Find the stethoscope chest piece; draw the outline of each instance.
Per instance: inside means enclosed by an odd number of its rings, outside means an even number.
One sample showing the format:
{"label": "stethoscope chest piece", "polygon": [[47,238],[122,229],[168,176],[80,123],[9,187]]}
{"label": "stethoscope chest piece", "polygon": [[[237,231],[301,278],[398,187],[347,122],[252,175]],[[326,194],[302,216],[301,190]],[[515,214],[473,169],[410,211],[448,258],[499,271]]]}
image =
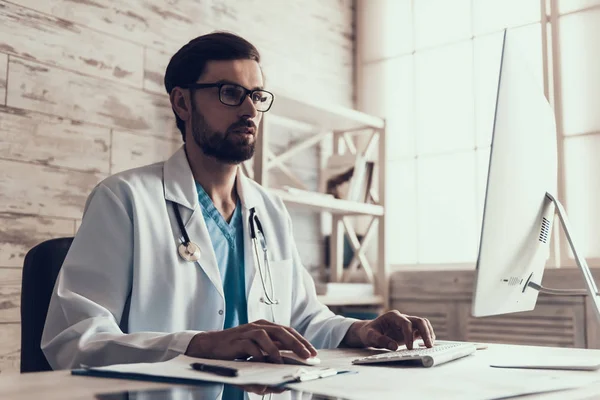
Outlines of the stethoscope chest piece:
{"label": "stethoscope chest piece", "polygon": [[183,243],[178,246],[178,251],[180,256],[186,261],[191,262],[197,262],[200,258],[200,249],[196,244],[192,242]]}

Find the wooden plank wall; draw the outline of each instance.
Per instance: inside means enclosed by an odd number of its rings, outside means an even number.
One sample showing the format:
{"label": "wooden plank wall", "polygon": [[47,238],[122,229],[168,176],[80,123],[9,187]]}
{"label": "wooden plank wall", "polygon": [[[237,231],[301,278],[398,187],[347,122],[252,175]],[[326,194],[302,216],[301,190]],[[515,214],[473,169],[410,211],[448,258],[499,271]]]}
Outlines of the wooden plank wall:
{"label": "wooden plank wall", "polygon": [[[593,308],[585,296],[555,296],[540,294],[535,309],[531,311],[496,316],[476,318],[471,316],[471,308],[475,271],[398,271],[392,274],[390,282],[391,307],[397,309],[406,314],[417,315],[429,318],[436,332],[437,337],[441,339],[563,347],[600,348],[599,325]],[[585,289],[583,278],[579,269],[571,268],[545,270],[542,284],[546,287],[564,289]],[[591,272],[600,284],[600,271],[596,268]]]}
{"label": "wooden plank wall", "polygon": [[[0,0],[0,372],[18,370],[20,339],[19,315],[21,267],[25,253],[36,244],[49,238],[72,235],[76,232],[87,195],[98,182],[110,174],[167,158],[181,143],[162,82],[163,73],[171,55],[193,37],[215,30],[227,30],[242,34],[261,50],[268,85],[299,96],[318,97],[346,106],[353,104],[354,9],[352,0],[325,1],[315,0],[207,0],[185,1],[149,0],[140,1],[110,0]],[[311,255],[307,264],[320,263],[318,244],[302,233],[316,220],[309,214],[300,216],[296,228],[303,254]],[[307,180],[316,179],[313,168],[297,165]]]}

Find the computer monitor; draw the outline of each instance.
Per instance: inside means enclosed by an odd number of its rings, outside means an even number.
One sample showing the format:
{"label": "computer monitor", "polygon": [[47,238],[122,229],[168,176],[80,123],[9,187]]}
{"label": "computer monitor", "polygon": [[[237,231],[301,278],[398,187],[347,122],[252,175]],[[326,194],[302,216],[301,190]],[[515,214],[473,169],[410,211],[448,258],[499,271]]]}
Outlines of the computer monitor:
{"label": "computer monitor", "polygon": [[[545,95],[538,79],[526,63],[518,39],[511,31],[507,29],[504,33],[486,191],[472,308],[472,316],[479,317],[533,310],[540,292],[555,294],[593,294],[599,319],[600,317],[600,302],[597,289],[584,259],[576,251],[564,209],[555,197],[557,186],[557,141],[554,112]],[[587,290],[566,290],[548,289],[541,286],[545,265],[549,257],[550,243],[555,211],[559,211],[559,217],[577,261],[586,278]]]}

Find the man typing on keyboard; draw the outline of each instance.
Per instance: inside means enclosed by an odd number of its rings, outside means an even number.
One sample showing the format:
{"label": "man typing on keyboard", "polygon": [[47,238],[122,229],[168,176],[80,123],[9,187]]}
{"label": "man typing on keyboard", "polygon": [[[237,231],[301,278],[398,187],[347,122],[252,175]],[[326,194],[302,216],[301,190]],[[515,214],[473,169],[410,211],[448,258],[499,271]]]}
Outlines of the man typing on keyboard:
{"label": "man typing on keyboard", "polygon": [[246,40],[230,33],[216,32],[193,39],[173,56],[165,72],[165,85],[184,144],[167,161],[118,173],[98,184],[88,198],[82,222],[60,271],[51,299],[41,343],[46,359],[54,370],[127,363],[145,363],[165,361],[182,354],[192,357],[230,360],[251,358],[261,361],[283,363],[281,351],[291,351],[304,360],[317,355],[316,348],[373,347],[395,350],[404,343],[411,350],[415,338],[422,338],[426,346],[432,347],[436,335],[427,319],[390,311],[371,321],[361,321],[336,315],[318,300],[311,277],[303,266],[293,236],[292,220],[282,200],[244,175],[240,164],[253,156],[262,115],[271,108],[275,96],[265,88],[258,50]]}
{"label": "man typing on keyboard", "polygon": [[414,340],[422,337],[425,347],[432,347],[435,339],[435,334],[432,326],[428,319],[405,315],[395,310],[384,314],[373,320],[356,322],[350,327],[341,344],[350,347],[370,347],[383,348],[395,351],[400,346],[405,344],[408,349],[412,349]]}

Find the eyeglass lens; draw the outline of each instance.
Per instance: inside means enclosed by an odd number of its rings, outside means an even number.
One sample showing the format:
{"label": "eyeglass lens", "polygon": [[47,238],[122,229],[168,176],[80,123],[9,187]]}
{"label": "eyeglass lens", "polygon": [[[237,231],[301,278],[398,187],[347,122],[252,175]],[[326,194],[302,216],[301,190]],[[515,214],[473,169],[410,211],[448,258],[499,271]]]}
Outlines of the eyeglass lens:
{"label": "eyeglass lens", "polygon": [[[226,84],[220,87],[220,101],[227,105],[233,106],[237,106],[242,104],[246,95],[246,89],[238,85],[230,84]],[[273,96],[268,92],[260,90],[253,90],[250,96],[253,103],[258,111],[265,111],[269,109],[273,100]]]}

